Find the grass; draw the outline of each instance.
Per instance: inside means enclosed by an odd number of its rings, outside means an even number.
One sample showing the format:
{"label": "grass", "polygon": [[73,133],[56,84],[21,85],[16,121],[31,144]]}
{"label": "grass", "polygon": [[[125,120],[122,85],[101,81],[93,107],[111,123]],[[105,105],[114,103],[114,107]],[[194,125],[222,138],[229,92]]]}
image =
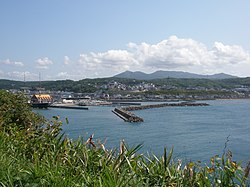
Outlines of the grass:
{"label": "grass", "polygon": [[[94,147],[80,139],[75,141],[71,141],[63,136],[60,136],[47,144],[42,143],[36,151],[27,153],[20,144],[16,145],[15,141],[5,137],[1,132],[0,161],[1,166],[0,171],[0,186],[115,186],[195,186],[248,186],[249,164],[246,168],[242,168],[241,163],[232,162],[231,152],[221,157],[216,156],[212,157],[210,165],[201,166],[204,164],[190,162],[182,166],[180,161],[175,161],[172,159],[173,149],[168,150],[164,149],[164,153],[162,157],[157,157],[153,155],[149,157],[137,153],[141,145],[132,148],[128,148],[123,141],[119,150],[108,150],[104,149],[102,144],[95,145]],[[30,143],[22,142],[28,145]]]}

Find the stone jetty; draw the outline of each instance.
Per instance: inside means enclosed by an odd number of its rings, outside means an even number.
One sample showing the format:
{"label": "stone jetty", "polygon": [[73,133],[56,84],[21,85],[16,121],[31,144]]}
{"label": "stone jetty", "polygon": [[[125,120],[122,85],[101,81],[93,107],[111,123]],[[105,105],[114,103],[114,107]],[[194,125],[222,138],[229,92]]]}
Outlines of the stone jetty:
{"label": "stone jetty", "polygon": [[122,109],[127,111],[131,111],[147,109],[155,108],[168,107],[178,107],[195,106],[206,106],[210,105],[206,103],[202,103],[188,102],[182,102],[180,103],[167,103],[155,104],[149,105],[133,106],[123,107]]}
{"label": "stone jetty", "polygon": [[89,108],[80,106],[73,104],[53,104],[48,107],[53,108],[57,108],[68,109],[72,109],[85,110],[89,110],[87,109]]}
{"label": "stone jetty", "polygon": [[180,102],[182,103],[164,103],[148,105],[134,106],[120,107],[122,108],[115,108],[112,112],[114,113],[122,119],[127,122],[142,122],[144,121],[143,118],[141,118],[137,116],[131,112],[130,111],[140,110],[147,109],[165,107],[182,107],[199,106],[209,106],[209,104],[205,103],[186,102]]}
{"label": "stone jetty", "polygon": [[125,110],[121,108],[114,108],[116,109],[112,110],[112,112],[122,119],[127,122],[143,122],[143,119],[130,112]]}

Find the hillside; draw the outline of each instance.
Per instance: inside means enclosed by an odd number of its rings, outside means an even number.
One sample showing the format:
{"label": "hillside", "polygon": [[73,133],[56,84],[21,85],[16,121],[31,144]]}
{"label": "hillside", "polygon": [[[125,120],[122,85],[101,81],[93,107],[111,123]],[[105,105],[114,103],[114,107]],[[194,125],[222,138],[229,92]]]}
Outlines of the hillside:
{"label": "hillside", "polygon": [[149,80],[167,78],[183,78],[202,79],[224,79],[233,78],[237,78],[237,77],[230,75],[222,73],[218,74],[208,75],[203,75],[185,72],[179,71],[158,71],[149,74],[138,71],[134,72],[129,71],[125,71],[125,72],[119,74],[114,76],[114,77],[121,78],[125,78],[141,80]]}

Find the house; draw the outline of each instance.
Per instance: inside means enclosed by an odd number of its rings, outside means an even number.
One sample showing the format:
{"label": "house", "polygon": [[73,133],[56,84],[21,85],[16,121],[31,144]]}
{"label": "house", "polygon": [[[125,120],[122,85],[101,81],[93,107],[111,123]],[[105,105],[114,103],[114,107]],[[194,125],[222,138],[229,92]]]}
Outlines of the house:
{"label": "house", "polygon": [[32,96],[31,99],[31,103],[51,103],[53,101],[52,97],[48,94],[36,94]]}

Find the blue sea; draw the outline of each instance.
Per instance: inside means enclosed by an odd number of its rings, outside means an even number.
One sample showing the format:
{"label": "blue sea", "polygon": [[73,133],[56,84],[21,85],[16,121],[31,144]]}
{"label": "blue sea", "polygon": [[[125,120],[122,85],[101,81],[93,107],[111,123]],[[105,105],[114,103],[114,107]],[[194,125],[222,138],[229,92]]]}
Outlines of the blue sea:
{"label": "blue sea", "polygon": [[[34,110],[48,118],[58,115],[63,122],[63,132],[71,138],[76,139],[80,136],[86,139],[93,133],[95,141],[99,140],[106,143],[105,146],[107,149],[118,148],[120,141],[124,139],[127,144],[131,147],[140,144],[144,144],[140,152],[147,154],[153,153],[158,156],[163,154],[164,146],[168,149],[174,148],[174,158],[186,161],[200,161],[208,163],[211,157],[217,155],[222,155],[224,150],[228,150],[232,151],[234,160],[246,162],[250,160],[250,100],[215,100],[214,101],[203,101],[211,105],[210,106],[188,107],[172,107],[158,108],[134,111],[134,113],[143,118],[145,122],[139,123],[131,123],[125,122],[110,111],[115,107],[99,106],[91,106],[88,110],[62,109],[52,108],[45,110]],[[65,118],[68,118],[70,124],[66,124]]]}

